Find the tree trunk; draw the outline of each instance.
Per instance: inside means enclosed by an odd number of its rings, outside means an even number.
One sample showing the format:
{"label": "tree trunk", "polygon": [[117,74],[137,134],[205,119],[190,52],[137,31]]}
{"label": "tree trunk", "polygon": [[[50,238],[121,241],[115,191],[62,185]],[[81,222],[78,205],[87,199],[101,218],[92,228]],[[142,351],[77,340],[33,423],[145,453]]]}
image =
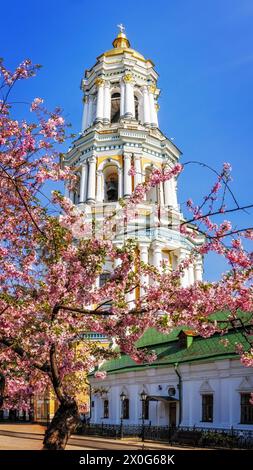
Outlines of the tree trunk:
{"label": "tree trunk", "polygon": [[45,433],[43,444],[43,450],[64,450],[70,436],[75,430],[77,426],[80,421],[78,409],[76,401],[73,399],[61,403],[53,419]]}
{"label": "tree trunk", "polygon": [[4,395],[6,382],[5,377],[2,373],[1,371],[0,374],[0,410],[3,406],[4,402]]}

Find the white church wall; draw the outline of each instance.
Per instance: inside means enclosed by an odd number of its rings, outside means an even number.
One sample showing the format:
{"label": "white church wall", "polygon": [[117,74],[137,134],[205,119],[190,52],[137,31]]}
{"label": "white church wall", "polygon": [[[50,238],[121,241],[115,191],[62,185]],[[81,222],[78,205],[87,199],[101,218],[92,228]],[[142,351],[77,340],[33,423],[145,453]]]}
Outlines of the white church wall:
{"label": "white church wall", "polygon": [[[249,387],[253,385],[253,371],[241,365],[239,359],[228,359],[230,360],[210,361],[204,363],[188,364],[179,365],[178,369],[182,377],[182,417],[181,426],[218,428],[253,429],[253,425],[240,423],[240,392],[245,391],[249,393]],[[130,408],[129,419],[123,421],[125,425],[134,425],[141,424],[142,412],[140,394],[143,388],[148,395],[168,396],[168,387],[174,386],[176,393],[175,397],[179,398],[178,380],[172,367],[153,368],[125,373],[108,375],[102,386],[109,389],[109,417],[106,421],[102,419],[101,397],[96,397],[95,405],[97,409],[92,418],[92,422],[97,423],[105,422],[113,424],[120,424],[121,411],[120,394],[124,388],[130,401]],[[149,418],[144,424],[164,426],[169,424],[169,404],[159,401],[150,401]],[[202,422],[202,397],[203,393],[213,393],[213,422]],[[179,417],[179,402],[177,408],[177,424]],[[244,390],[244,383],[249,384],[248,389]],[[91,379],[92,384],[99,383],[95,379]]]}

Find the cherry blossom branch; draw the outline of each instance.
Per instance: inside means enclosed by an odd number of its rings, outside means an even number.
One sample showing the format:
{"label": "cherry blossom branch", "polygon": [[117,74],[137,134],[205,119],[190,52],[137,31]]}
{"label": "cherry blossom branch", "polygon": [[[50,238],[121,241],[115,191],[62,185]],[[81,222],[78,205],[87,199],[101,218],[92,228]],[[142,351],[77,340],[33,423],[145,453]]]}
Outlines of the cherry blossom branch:
{"label": "cherry blossom branch", "polygon": [[[215,239],[221,239],[225,237],[234,235],[236,234],[245,232],[253,230],[253,227],[248,227],[246,228],[245,228],[233,230],[224,234],[218,235],[209,235],[205,234],[206,236],[206,238]],[[205,233],[203,232],[199,231],[201,232],[199,233]]]}
{"label": "cherry blossom branch", "polygon": [[[219,177],[221,177],[220,176],[219,172],[207,164],[197,161],[189,161],[183,164],[184,168],[187,165],[192,164],[196,164],[204,167],[207,168],[214,173]],[[226,180],[222,177],[222,180],[224,184],[227,188],[233,199],[238,208],[239,208],[239,205],[235,197]],[[203,205],[203,203],[201,207],[200,205],[200,209]],[[210,193],[209,194],[210,196]]]}
{"label": "cherry blossom branch", "polygon": [[41,234],[44,238],[46,238],[45,235],[40,228],[34,218],[28,206],[21,193],[17,184],[13,178],[8,173],[3,167],[0,163],[0,167],[4,172],[7,176],[9,180],[14,186],[19,196],[19,197],[23,204],[25,209],[27,212],[36,228]]}
{"label": "cherry blossom branch", "polygon": [[[3,338],[0,338],[0,344],[9,348],[14,352],[21,358],[23,359],[27,357],[27,358],[32,359],[32,356],[27,353],[23,348],[17,345],[15,340],[10,339],[1,337]],[[48,363],[41,365],[35,362],[32,362],[33,367],[37,369],[50,375],[50,367]]]}
{"label": "cherry blossom branch", "polygon": [[197,222],[202,219],[204,219],[209,216],[222,215],[229,213],[241,211],[248,209],[253,208],[253,204],[249,204],[244,206],[231,209],[225,209],[224,211],[220,211],[220,210],[210,213],[207,213],[203,215],[198,215],[197,218],[193,218],[180,223],[183,225],[188,224],[193,222]]}

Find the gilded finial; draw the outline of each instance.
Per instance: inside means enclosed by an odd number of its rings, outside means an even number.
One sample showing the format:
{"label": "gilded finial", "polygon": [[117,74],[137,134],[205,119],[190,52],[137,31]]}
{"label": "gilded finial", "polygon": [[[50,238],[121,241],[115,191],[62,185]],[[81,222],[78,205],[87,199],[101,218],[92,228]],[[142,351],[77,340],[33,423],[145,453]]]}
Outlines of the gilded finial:
{"label": "gilded finial", "polygon": [[130,44],[125,33],[125,26],[121,23],[116,26],[119,28],[119,32],[117,36],[114,40],[112,44],[113,44],[114,48],[129,48],[130,46]]}

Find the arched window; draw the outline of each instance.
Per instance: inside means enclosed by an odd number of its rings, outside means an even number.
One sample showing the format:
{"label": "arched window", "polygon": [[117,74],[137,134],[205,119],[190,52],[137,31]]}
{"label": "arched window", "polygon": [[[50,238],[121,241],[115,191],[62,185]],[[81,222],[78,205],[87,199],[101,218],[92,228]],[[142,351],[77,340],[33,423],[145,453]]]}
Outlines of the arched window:
{"label": "arched window", "polygon": [[129,419],[129,398],[125,398],[122,403],[122,418],[125,419]]}
{"label": "arched window", "polygon": [[134,98],[134,102],[135,114],[135,119],[138,120],[139,120],[139,101],[137,96],[135,94]]}
{"label": "arched window", "polygon": [[[156,203],[157,201],[157,187],[155,186],[156,187],[151,187],[149,191],[146,194],[146,201],[150,203]],[[145,169],[145,181],[146,183],[149,179],[152,172],[152,169],[149,167]]]}
{"label": "arched window", "polygon": [[120,117],[120,93],[116,92],[112,94],[111,99],[111,123],[115,123],[119,121]]}
{"label": "arched window", "polygon": [[107,166],[104,170],[104,180],[105,184],[104,189],[104,202],[113,202],[118,200],[118,174],[117,167],[114,165],[109,165],[111,166]]}
{"label": "arched window", "polygon": [[107,399],[105,399],[103,404],[104,406],[104,414],[103,418],[105,419],[109,418],[109,400]]}

